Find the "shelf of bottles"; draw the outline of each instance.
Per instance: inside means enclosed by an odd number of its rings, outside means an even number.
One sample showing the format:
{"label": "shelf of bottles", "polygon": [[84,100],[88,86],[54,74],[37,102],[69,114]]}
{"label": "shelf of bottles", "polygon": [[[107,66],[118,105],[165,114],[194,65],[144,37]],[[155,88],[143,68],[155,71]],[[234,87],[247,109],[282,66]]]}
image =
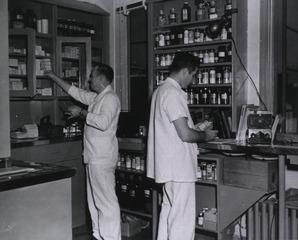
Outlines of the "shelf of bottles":
{"label": "shelf of bottles", "polygon": [[121,211],[133,214],[150,218],[152,217],[152,182],[145,177],[145,153],[129,152],[125,151],[123,152],[119,152],[118,158],[118,162],[116,174],[116,190],[120,205]]}
{"label": "shelf of bottles", "polygon": [[[188,103],[190,107],[219,107],[230,108],[232,103],[232,85],[233,81],[232,70],[232,43],[231,39],[232,27],[232,22],[229,20],[227,25],[223,27],[221,33],[218,37],[211,39],[206,33],[206,28],[212,21],[219,20],[223,14],[232,8],[232,0],[226,0],[225,4],[220,1],[212,1],[203,3],[198,1],[197,8],[193,11],[188,3],[189,2],[179,3],[181,11],[176,11],[177,4],[168,11],[168,16],[166,16],[165,10],[160,7],[153,30],[155,42],[154,46],[153,83],[153,90],[162,84],[169,74],[169,69],[176,52],[187,52],[191,53],[199,59],[200,64],[196,75],[188,89],[185,90],[188,97]],[[191,16],[195,19],[193,22]]]}
{"label": "shelf of bottles", "polygon": [[[210,187],[216,189],[216,188],[218,184],[218,174],[217,161],[208,160],[200,159],[199,157],[198,161],[197,174],[197,184]],[[196,228],[200,230],[209,231],[207,232],[217,233],[217,229],[218,215],[216,205],[214,206],[205,206],[198,209],[197,223]]]}

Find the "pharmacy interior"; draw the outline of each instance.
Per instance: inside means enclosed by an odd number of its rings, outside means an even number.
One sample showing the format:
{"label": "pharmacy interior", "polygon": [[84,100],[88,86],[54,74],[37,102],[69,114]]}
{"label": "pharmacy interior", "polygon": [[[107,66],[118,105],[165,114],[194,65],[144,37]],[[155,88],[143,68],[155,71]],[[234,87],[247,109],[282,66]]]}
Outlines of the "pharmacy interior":
{"label": "pharmacy interior", "polygon": [[[23,187],[29,191],[26,196],[38,198],[45,193],[45,188],[34,189],[39,184],[50,184],[54,190],[58,181],[62,181],[59,195],[68,194],[53,215],[43,211],[43,203],[25,204],[27,210],[37,210],[48,216],[44,233],[50,239],[53,223],[59,219],[61,226],[68,230],[63,235],[64,239],[72,239],[73,234],[85,230],[90,224],[86,195],[86,174],[82,156],[83,147],[82,140],[84,122],[82,118],[69,118],[64,114],[71,105],[79,105],[43,73],[52,69],[58,76],[72,85],[84,89],[88,88],[88,80],[93,66],[102,62],[112,66],[115,72],[113,87],[122,102],[117,132],[119,151],[116,172],[116,191],[121,209],[121,232],[123,237],[132,238],[149,228],[151,238],[156,240],[161,202],[161,186],[146,176],[146,157],[150,101],[154,91],[160,87],[169,75],[171,63],[178,52],[190,53],[198,58],[199,65],[190,85],[184,89],[189,111],[195,124],[199,124],[202,130],[211,124],[218,133],[218,138],[209,143],[198,143],[196,195],[196,239],[298,239],[297,209],[298,205],[297,166],[297,85],[295,81],[298,68],[297,49],[297,16],[298,4],[293,0],[282,1],[264,0],[199,0],[181,1],[177,0],[75,1],[23,0],[5,0],[0,3],[1,50],[0,61],[7,64],[0,65],[0,107],[1,113],[0,182],[2,198],[21,197]],[[16,232],[7,230],[0,233],[0,238],[15,239],[21,234],[37,239],[41,236],[33,234],[24,221],[18,221],[21,230]],[[10,221],[16,221],[13,217],[20,204],[17,200],[9,211]],[[42,171],[37,173],[31,171],[38,163]],[[61,205],[69,212],[60,211]],[[57,165],[63,169],[49,168]],[[66,220],[63,214],[70,214]],[[2,216],[0,222],[8,219]],[[53,198],[50,203],[56,205]]]}

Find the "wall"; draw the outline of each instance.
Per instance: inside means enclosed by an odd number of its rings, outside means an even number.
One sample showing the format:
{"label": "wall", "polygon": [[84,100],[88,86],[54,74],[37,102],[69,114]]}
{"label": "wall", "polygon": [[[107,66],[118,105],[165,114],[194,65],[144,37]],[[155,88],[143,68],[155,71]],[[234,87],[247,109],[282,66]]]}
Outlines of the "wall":
{"label": "wall", "polygon": [[8,26],[7,22],[8,16],[8,10],[7,1],[0,1],[0,25],[1,33],[0,38],[1,46],[5,47],[0,47],[0,60],[1,64],[0,65],[0,135],[1,133],[0,140],[0,158],[9,157],[10,155],[10,147],[9,118],[9,114],[4,114],[9,112],[9,103],[8,68],[8,49],[6,46],[8,46]]}

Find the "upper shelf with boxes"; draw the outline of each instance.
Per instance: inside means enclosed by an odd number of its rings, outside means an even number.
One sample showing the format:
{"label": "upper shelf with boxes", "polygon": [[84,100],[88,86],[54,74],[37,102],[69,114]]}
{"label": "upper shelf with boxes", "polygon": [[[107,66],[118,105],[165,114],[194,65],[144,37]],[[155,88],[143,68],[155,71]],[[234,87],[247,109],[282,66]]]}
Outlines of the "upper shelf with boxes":
{"label": "upper shelf with boxes", "polygon": [[[10,50],[10,97],[29,97],[36,100],[52,99],[61,96],[61,89],[45,76],[42,71],[51,69],[60,76],[68,79],[72,78],[71,83],[77,86],[85,86],[84,82],[88,77],[85,73],[91,66],[91,62],[86,62],[89,58],[84,55],[91,54],[90,58],[100,62],[105,60],[106,56],[107,43],[106,38],[107,34],[107,15],[105,15],[95,7],[89,12],[91,8],[87,3],[78,4],[74,3],[71,7],[64,3],[53,4],[52,1],[33,1],[29,0],[21,1],[13,0],[9,2]],[[70,42],[75,39],[80,38],[85,38],[83,42],[90,41],[89,45],[81,47],[80,43],[73,43],[68,46],[64,45],[60,49],[58,46],[63,36],[65,42]],[[69,48],[75,49],[79,49],[79,59],[71,59],[60,55],[65,55]]]}

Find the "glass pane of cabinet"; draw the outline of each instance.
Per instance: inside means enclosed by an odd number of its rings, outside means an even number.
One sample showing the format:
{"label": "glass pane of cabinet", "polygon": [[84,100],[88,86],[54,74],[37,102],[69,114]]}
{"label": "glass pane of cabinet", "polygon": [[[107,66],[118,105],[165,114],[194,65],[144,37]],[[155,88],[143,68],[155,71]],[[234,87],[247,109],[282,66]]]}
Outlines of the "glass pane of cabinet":
{"label": "glass pane of cabinet", "polygon": [[[88,80],[91,70],[91,39],[87,37],[78,37],[74,38],[68,37],[57,37],[57,72],[60,77],[72,85],[84,89],[88,89]],[[68,96],[61,88],[57,86],[57,96],[62,97]]]}
{"label": "glass pane of cabinet", "polygon": [[30,29],[10,29],[9,34],[9,79],[10,97],[30,97],[34,96],[35,92],[35,86],[36,80],[33,74],[35,68],[34,61],[35,51],[34,53],[35,39],[34,30]]}

